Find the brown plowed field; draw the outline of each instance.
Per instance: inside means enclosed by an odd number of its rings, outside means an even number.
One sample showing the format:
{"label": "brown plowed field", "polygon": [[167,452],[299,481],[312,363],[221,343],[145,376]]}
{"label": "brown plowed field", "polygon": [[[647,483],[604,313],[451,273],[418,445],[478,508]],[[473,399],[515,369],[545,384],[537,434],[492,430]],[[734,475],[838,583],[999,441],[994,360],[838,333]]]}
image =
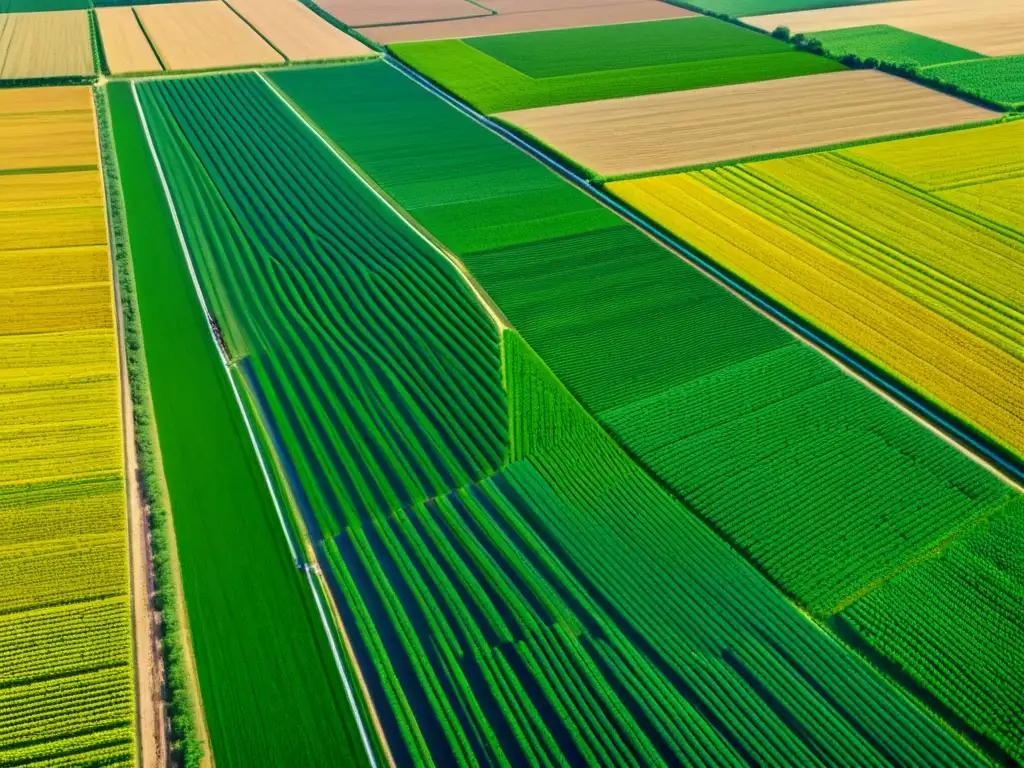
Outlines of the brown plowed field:
{"label": "brown plowed field", "polygon": [[463,0],[322,0],[318,5],[337,19],[352,27],[411,23],[492,15],[488,10]]}
{"label": "brown plowed field", "polygon": [[135,11],[167,71],[224,68],[258,64],[283,63],[283,58],[243,20],[224,3],[205,1],[136,6]]}
{"label": "brown plowed field", "polygon": [[788,27],[792,33],[806,33],[868,25],[885,24],[936,39],[990,56],[1024,54],[1024,0],[902,0],[893,2],[747,17],[742,21],[770,31],[780,26]]}
{"label": "brown plowed field", "polygon": [[604,3],[587,7],[570,7],[539,11],[507,12],[491,16],[464,20],[391,26],[359,30],[366,36],[381,44],[469,37],[647,21],[694,16],[693,12],[654,0],[636,0],[631,2]]}
{"label": "brown plowed field", "polygon": [[106,7],[95,9],[108,68],[113,75],[155,72],[163,69],[139,24],[131,7]]}
{"label": "brown plowed field", "polygon": [[297,0],[228,0],[228,4],[254,27],[279,51],[288,59],[294,61],[347,58],[371,55],[373,51],[355,39],[326,22]]}
{"label": "brown plowed field", "polygon": [[59,77],[74,75],[91,75],[94,71],[88,15],[84,10],[0,14],[0,80]]}
{"label": "brown plowed field", "polygon": [[829,145],[986,120],[995,117],[996,113],[874,70],[837,72],[744,84],[508,112],[497,115],[521,127],[572,159],[604,176],[648,172]]}

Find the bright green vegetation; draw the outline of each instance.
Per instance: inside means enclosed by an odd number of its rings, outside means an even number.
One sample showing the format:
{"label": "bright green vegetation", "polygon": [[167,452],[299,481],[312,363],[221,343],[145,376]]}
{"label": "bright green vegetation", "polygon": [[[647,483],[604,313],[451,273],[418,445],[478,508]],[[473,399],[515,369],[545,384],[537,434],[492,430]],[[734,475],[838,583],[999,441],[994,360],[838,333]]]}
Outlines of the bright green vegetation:
{"label": "bright green vegetation", "polygon": [[891,0],[688,0],[676,4],[691,6],[721,14],[737,17],[799,11],[824,8],[887,2]]}
{"label": "bright green vegetation", "polygon": [[172,508],[187,610],[212,751],[219,766],[357,764],[363,759],[362,747],[305,577],[292,560],[252,446],[196,296],[128,84],[120,82],[109,87],[115,139],[124,194],[136,284],[161,454]]}
{"label": "bright green vegetation", "polygon": [[940,83],[952,86],[965,93],[993,102],[1010,109],[1018,109],[1024,106],[1024,56],[1008,56],[996,58],[988,58],[938,65],[924,69],[923,75]]}
{"label": "bright green vegetation", "polygon": [[788,44],[716,19],[696,17],[691,18],[550,32],[546,31],[468,39],[398,44],[391,46],[392,51],[410,66],[485,113],[691,89],[842,70],[837,62],[793,49]]}
{"label": "bright green vegetation", "polygon": [[482,481],[350,527],[326,545],[337,593],[364,672],[397,764],[467,765],[476,763],[600,765],[972,765],[979,761],[861,662],[791,608],[774,588],[632,462],[514,331],[504,335],[512,463]]}
{"label": "bright green vegetation", "polygon": [[478,37],[464,40],[468,45],[532,78],[546,78],[614,70],[643,68],[688,62],[786,52],[792,50],[786,43],[754,31],[706,17],[699,17],[637,23]]}
{"label": "bright green vegetation", "polygon": [[869,25],[814,33],[809,36],[821,42],[826,52],[833,57],[857,56],[862,62],[870,59],[899,66],[921,68],[944,63],[984,58],[981,54],[941,41],[888,25]]}
{"label": "bright green vegetation", "polygon": [[256,75],[239,75],[147,84],[144,101],[203,285],[233,357],[245,358],[243,368],[301,487],[303,512],[312,513],[314,537],[338,534],[343,526],[384,509],[401,508],[491,474],[503,462],[507,428],[497,329],[453,266],[398,216],[324,145]]}
{"label": "bright green vegetation", "polygon": [[[401,205],[460,257],[518,330],[584,406],[614,432],[626,449],[783,587],[814,612],[827,616],[865,587],[1010,496],[1008,488],[757,313],[537,163],[387,67],[371,65],[271,74],[270,78]],[[357,114],[329,95],[339,91],[362,105]]]}
{"label": "bright green vegetation", "polygon": [[1021,650],[1024,639],[1024,503],[1018,498],[992,519],[955,542],[937,556],[907,570],[842,613],[840,618],[850,624],[871,646],[886,655],[972,727],[998,744],[1017,762],[1024,762],[1024,659]]}

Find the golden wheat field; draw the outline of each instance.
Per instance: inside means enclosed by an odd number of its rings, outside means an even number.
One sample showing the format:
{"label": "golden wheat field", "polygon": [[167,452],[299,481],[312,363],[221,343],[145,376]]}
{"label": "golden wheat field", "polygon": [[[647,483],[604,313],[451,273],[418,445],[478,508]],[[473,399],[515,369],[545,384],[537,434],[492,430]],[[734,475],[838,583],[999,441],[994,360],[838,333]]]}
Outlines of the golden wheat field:
{"label": "golden wheat field", "polygon": [[229,6],[256,28],[273,46],[289,60],[296,61],[372,56],[375,52],[347,34],[329,24],[297,0],[227,0]]}
{"label": "golden wheat field", "polygon": [[89,87],[0,90],[0,340],[0,604],[0,643],[6,651],[0,665],[5,715],[16,717],[17,732],[0,727],[6,756],[62,765],[73,754],[99,740],[107,754],[131,755],[134,749],[134,716],[124,459],[118,352],[111,270],[94,113]]}
{"label": "golden wheat field", "polygon": [[868,70],[835,72],[708,88],[506,112],[499,115],[585,167],[605,176],[654,171],[821,146],[992,119],[997,113],[882,73]]}
{"label": "golden wheat field", "polygon": [[107,7],[94,9],[96,16],[108,68],[113,75],[144,73],[160,71],[162,67],[140,25],[132,7]]}
{"label": "golden wheat field", "polygon": [[171,71],[228,68],[248,65],[281,63],[285,60],[233,11],[220,0],[202,0],[200,1],[138,6],[134,9],[165,69]]}
{"label": "golden wheat field", "polygon": [[75,75],[83,76],[95,73],[88,15],[87,11],[71,10],[28,13],[0,14],[0,80],[61,77]]}
{"label": "golden wheat field", "polygon": [[[864,150],[883,157],[888,169],[911,164],[912,142],[925,142],[918,152],[929,159],[936,136],[859,148],[609,184],[609,190],[731,271],[877,363],[925,397],[939,403],[1009,449],[1024,455],[1024,288],[1024,234],[1004,230],[924,190],[892,183],[851,159]],[[950,161],[964,172],[971,159],[963,154]],[[884,157],[886,147],[895,145],[899,162]],[[999,205],[1013,209],[1012,199],[1003,199]]]}

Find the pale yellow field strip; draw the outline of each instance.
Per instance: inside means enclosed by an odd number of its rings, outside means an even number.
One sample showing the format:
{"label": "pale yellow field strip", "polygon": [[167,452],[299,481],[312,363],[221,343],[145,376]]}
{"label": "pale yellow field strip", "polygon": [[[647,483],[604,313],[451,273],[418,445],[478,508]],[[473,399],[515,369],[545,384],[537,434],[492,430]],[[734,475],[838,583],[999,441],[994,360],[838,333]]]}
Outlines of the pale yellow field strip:
{"label": "pale yellow field strip", "polygon": [[219,0],[138,6],[134,10],[167,71],[197,70],[236,67],[248,65],[282,63],[284,59],[229,7]]}
{"label": "pale yellow field strip", "polygon": [[583,7],[507,13],[492,16],[462,20],[389,26],[361,29],[361,33],[381,44],[469,37],[649,21],[694,16],[695,12],[654,0],[636,0],[632,2],[622,2]]}
{"label": "pale yellow field strip", "polygon": [[92,97],[90,88],[79,86],[51,86],[44,88],[22,88],[0,89],[0,116],[8,117],[19,114],[67,111],[92,111]]}
{"label": "pale yellow field strip", "polygon": [[159,61],[144,33],[132,8],[128,7],[108,7],[95,9],[104,52],[111,74],[117,75],[156,72],[162,69]]}
{"label": "pale yellow field strip", "polygon": [[1024,53],[1024,0],[902,0],[895,2],[887,2],[747,17],[742,21],[769,31],[781,26],[789,28],[792,34],[814,32],[868,25],[884,24],[901,28],[990,56],[1000,56]]}
{"label": "pale yellow field strip", "polygon": [[997,116],[993,112],[877,71],[863,69],[677,92],[507,112],[498,114],[583,165],[605,176],[654,171],[809,148],[987,120]]}
{"label": "pale yellow field strip", "polygon": [[0,62],[0,80],[57,77],[93,74],[94,68],[88,13],[84,10],[0,14]]}
{"label": "pale yellow field strip", "polygon": [[357,40],[329,24],[297,0],[227,0],[229,6],[242,16],[288,59],[294,61],[348,58],[374,55],[374,51]]}
{"label": "pale yellow field strip", "polygon": [[317,3],[322,9],[351,27],[356,27],[389,24],[416,23],[429,21],[491,15],[489,11],[465,0],[323,0]]}

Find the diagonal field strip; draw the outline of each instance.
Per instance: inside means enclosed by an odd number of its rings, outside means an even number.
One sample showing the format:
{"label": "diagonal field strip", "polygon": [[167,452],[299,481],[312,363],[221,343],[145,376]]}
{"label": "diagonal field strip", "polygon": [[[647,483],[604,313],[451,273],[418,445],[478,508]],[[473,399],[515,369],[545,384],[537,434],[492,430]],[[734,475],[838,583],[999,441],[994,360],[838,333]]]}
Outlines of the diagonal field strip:
{"label": "diagonal field strip", "polygon": [[312,582],[309,567],[299,556],[284,519],[280,503],[252,425],[245,408],[225,354],[211,323],[211,315],[201,288],[164,172],[151,135],[145,113],[140,103],[135,80],[131,84],[133,96],[150,152],[157,170],[197,297],[203,310],[208,330],[217,350],[256,455],[292,557],[298,567],[304,571],[318,609],[323,629],[327,637],[336,666],[345,688],[348,700],[354,715],[370,765],[377,768],[377,764],[353,690],[326,618],[320,599]]}

